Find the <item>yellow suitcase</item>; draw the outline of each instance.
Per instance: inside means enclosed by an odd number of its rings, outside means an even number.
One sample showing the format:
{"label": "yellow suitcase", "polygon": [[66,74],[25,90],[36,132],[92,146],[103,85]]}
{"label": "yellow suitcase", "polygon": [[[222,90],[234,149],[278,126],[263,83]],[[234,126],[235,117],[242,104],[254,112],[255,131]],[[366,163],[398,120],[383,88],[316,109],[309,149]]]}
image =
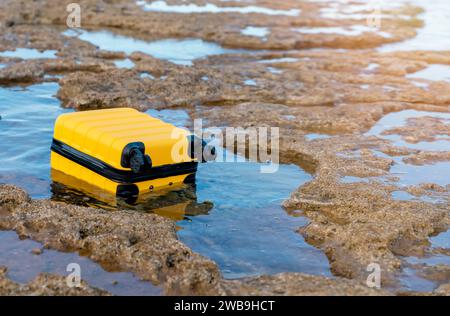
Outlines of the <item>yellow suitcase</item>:
{"label": "yellow suitcase", "polygon": [[[196,138],[186,130],[179,128],[131,108],[115,108],[110,109],[68,113],[59,116],[55,123],[54,136],[51,148],[51,167],[55,170],[84,181],[117,196],[127,198],[144,193],[165,189],[185,183],[194,183],[198,161],[203,160],[203,156],[197,159]],[[206,145],[203,141],[201,148],[202,152]],[[210,148],[211,155],[215,153],[214,148]]]}

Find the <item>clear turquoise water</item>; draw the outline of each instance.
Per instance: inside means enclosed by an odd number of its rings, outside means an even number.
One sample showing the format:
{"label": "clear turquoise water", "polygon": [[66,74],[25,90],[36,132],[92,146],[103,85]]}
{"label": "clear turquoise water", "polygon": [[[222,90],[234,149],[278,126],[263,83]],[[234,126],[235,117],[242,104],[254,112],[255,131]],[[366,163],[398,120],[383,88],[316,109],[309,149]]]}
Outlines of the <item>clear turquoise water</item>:
{"label": "clear turquoise water", "polygon": [[271,274],[284,271],[303,272],[325,275],[330,275],[327,259],[321,252],[307,244],[296,230],[307,223],[306,218],[289,216],[281,207],[281,203],[298,186],[312,178],[295,165],[282,165],[276,174],[260,174],[260,163],[245,163],[209,163],[200,167],[198,174],[197,196],[200,201],[207,200],[214,202],[214,207],[208,215],[201,215],[178,223],[183,229],[178,233],[181,240],[195,251],[206,255],[218,263],[226,277],[231,278],[262,274]]}
{"label": "clear turquoise water", "polygon": [[59,87],[57,83],[45,83],[22,88],[18,87],[8,88],[0,87],[0,137],[2,141],[0,147],[0,182],[17,184],[25,188],[34,198],[50,198],[50,174],[49,169],[50,153],[49,149],[51,144],[53,132],[53,124],[58,115],[70,111],[61,107],[59,101],[54,97]]}
{"label": "clear turquoise water", "polygon": [[[60,107],[60,102],[54,97],[59,87],[57,83],[44,83],[21,88],[0,88],[0,137],[1,141],[0,146],[0,183],[16,184],[26,189],[33,198],[51,198],[51,182],[49,165],[50,161],[50,149],[53,133],[53,124],[58,115],[71,111]],[[75,253],[65,253],[49,250],[38,256],[30,254],[32,249],[43,247],[39,243],[29,240],[20,241],[14,232],[0,232],[0,265],[5,264],[8,268],[8,275],[16,282],[25,283],[31,280],[40,272],[50,272],[62,275],[67,275],[66,268],[68,263],[74,262],[80,264],[82,271],[82,278],[91,284],[119,295],[160,295],[162,290],[148,282],[143,282],[129,273],[109,273],[92,261]],[[113,281],[118,281],[118,285],[113,285]]]}

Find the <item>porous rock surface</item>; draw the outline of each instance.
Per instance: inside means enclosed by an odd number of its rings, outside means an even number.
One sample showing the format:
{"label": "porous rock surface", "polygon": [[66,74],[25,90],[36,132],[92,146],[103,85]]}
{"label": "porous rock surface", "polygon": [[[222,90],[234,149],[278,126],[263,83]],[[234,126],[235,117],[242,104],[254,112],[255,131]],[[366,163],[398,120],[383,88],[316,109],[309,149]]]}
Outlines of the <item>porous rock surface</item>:
{"label": "porous rock surface", "polygon": [[[0,185],[0,229],[14,230],[23,238],[31,238],[44,244],[44,246],[63,251],[77,251],[106,267],[119,271],[131,271],[144,280],[163,285],[166,294],[213,295],[249,295],[253,294],[276,295],[309,295],[313,294],[330,295],[344,294],[349,295],[375,295],[384,293],[349,280],[328,279],[324,277],[290,273],[231,281],[223,279],[216,264],[209,260],[193,252],[176,238],[174,222],[154,214],[144,214],[126,210],[114,212],[98,209],[70,205],[63,203],[44,200],[31,200],[23,190],[10,185]],[[30,293],[43,294],[71,295],[79,292],[72,292],[61,284],[65,279],[44,274],[40,275],[24,289],[5,277],[5,270],[1,276],[0,290],[7,294],[26,294]],[[87,291],[85,287],[78,294],[100,294],[103,292]]]}
{"label": "porous rock surface", "polygon": [[24,285],[14,282],[7,277],[7,267],[0,267],[0,295],[5,296],[85,296],[106,296],[110,293],[91,287],[83,281],[81,281],[80,286],[72,287],[67,286],[65,277],[44,273],[39,274],[35,279]]}

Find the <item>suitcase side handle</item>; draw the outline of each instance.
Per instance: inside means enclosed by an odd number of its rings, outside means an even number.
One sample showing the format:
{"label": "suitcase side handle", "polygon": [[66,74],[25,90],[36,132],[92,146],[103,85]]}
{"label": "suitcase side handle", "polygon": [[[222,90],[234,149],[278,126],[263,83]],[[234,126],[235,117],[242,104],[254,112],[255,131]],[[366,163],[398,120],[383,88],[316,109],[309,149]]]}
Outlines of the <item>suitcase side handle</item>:
{"label": "suitcase side handle", "polygon": [[135,142],[129,144],[123,149],[121,159],[121,166],[125,168],[130,168],[133,173],[140,173],[152,167],[152,161],[149,155],[145,154],[145,147],[144,143],[140,142]]}

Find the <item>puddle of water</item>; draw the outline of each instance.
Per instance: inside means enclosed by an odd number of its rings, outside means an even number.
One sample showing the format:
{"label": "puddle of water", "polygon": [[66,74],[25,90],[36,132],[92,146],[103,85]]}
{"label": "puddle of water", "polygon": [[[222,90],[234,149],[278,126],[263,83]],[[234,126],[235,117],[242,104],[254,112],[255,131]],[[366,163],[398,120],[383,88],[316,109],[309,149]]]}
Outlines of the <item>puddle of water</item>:
{"label": "puddle of water", "polygon": [[398,91],[399,89],[393,86],[388,85],[384,85],[383,88],[383,90],[387,92]]}
{"label": "puddle of water", "polygon": [[142,72],[144,73],[140,73],[140,78],[147,78],[153,80],[156,78],[151,74],[146,72]]}
{"label": "puddle of water", "polygon": [[[450,166],[450,162],[436,162],[432,164],[422,165],[417,165],[407,164],[403,162],[403,156],[392,157],[381,152],[377,151],[373,151],[375,155],[379,157],[392,159],[394,163],[390,170],[391,174],[399,178],[398,184],[401,186],[416,185],[423,183],[434,183],[445,186],[445,185],[449,184],[449,178],[446,170],[449,170]],[[402,191],[395,191],[392,195],[394,199],[402,200],[419,199],[426,202],[437,203],[444,203],[442,199],[432,197],[424,196],[419,197],[419,198]],[[383,179],[379,177],[375,179]]]}
{"label": "puddle of water", "polygon": [[269,29],[266,27],[257,27],[249,26],[244,29],[241,32],[243,35],[259,37],[264,38],[270,33]]}
{"label": "puddle of water", "polygon": [[417,30],[417,36],[409,40],[401,42],[384,45],[377,49],[382,52],[403,51],[420,50],[445,51],[449,50],[450,44],[450,29],[448,23],[450,19],[450,7],[447,0],[436,0],[432,1],[422,0],[403,0],[400,2],[408,2],[414,5],[424,8],[425,12],[418,17],[424,21],[424,27]]}
{"label": "puddle of water", "polygon": [[5,64],[0,63],[0,69],[4,68],[8,65]]}
{"label": "puddle of water", "polygon": [[393,200],[402,201],[422,201],[430,203],[446,203],[443,199],[431,197],[426,195],[418,197],[412,195],[405,191],[394,191],[391,196]]}
{"label": "puddle of water", "polygon": [[[390,169],[389,173],[399,179],[395,181],[391,179],[383,176],[375,177],[366,177],[344,176],[340,179],[342,183],[357,183],[375,181],[388,184],[395,184],[403,187],[425,183],[434,183],[443,186],[450,184],[450,179],[445,171],[446,170],[450,170],[450,162],[436,162],[432,164],[422,165],[405,164],[402,160],[405,156],[392,157],[379,153],[384,157],[386,156],[394,161],[393,165]],[[395,191],[391,196],[396,200],[409,200],[414,198],[418,199],[404,191]],[[419,200],[435,203],[440,203],[442,200],[430,198],[431,197],[422,196]]]}
{"label": "puddle of water", "polygon": [[181,240],[195,251],[209,257],[219,264],[225,277],[232,278],[262,274],[271,274],[286,271],[311,273],[331,276],[325,255],[306,243],[295,230],[307,223],[305,218],[289,216],[280,205],[295,188],[312,178],[298,167],[293,165],[280,165],[278,172],[271,174],[260,174],[260,163],[222,163],[216,162],[200,166],[197,176],[197,198],[202,201],[212,201],[214,206],[208,215],[202,215],[178,223],[182,228],[178,233]]}
{"label": "puddle of water", "polygon": [[27,283],[36,277],[39,273],[44,272],[55,274],[63,276],[67,276],[69,272],[66,271],[68,264],[73,263],[79,264],[81,269],[81,278],[90,285],[110,292],[116,295],[162,295],[162,290],[148,282],[142,281],[135,277],[132,273],[124,272],[108,272],[98,265],[86,257],[82,257],[75,253],[67,253],[46,249],[39,255],[32,254],[33,249],[42,249],[42,245],[34,241],[28,239],[20,240],[15,232],[7,231],[0,231],[0,265],[8,267],[8,277],[14,281],[23,284]]}
{"label": "puddle of water", "polygon": [[296,62],[300,60],[301,59],[296,58],[286,57],[284,58],[277,58],[265,60],[260,60],[259,63],[264,63],[268,64],[277,63],[281,63]]}
{"label": "puddle of water", "polygon": [[53,128],[54,122],[58,115],[71,111],[60,107],[60,102],[54,97],[59,87],[57,83],[43,83],[22,88],[0,88],[0,137],[2,141],[0,145],[0,183],[6,182],[20,185],[30,192],[36,198],[50,198],[50,177],[49,173],[50,147],[53,135]]}
{"label": "puddle of water", "polygon": [[426,90],[429,88],[429,84],[430,83],[421,81],[413,80],[411,83],[415,86],[422,89]]}
{"label": "puddle of water", "polygon": [[370,85],[364,84],[365,85],[360,85],[359,87],[364,90],[368,90],[370,87]]}
{"label": "puddle of water", "polygon": [[450,65],[447,65],[433,64],[422,70],[411,74],[409,74],[405,77],[410,78],[414,78],[430,80],[438,81],[440,80],[448,82],[450,82]]}
{"label": "puddle of water", "polygon": [[59,79],[63,78],[63,75],[51,74],[45,74],[44,77],[44,79]]}
{"label": "puddle of water", "polygon": [[416,270],[411,268],[404,268],[399,278],[400,283],[403,289],[407,290],[418,291],[433,291],[437,286],[437,284],[418,275]]}
{"label": "puddle of water", "polygon": [[297,28],[293,29],[294,31],[305,34],[335,34],[347,36],[358,36],[363,34],[367,32],[374,32],[378,34],[383,37],[388,38],[392,37],[390,33],[380,31],[376,28],[363,25],[354,25],[346,27],[325,27]]}
{"label": "puddle of water", "polygon": [[[407,268],[403,270],[401,275],[399,279],[404,289],[420,291],[432,291],[438,287],[439,283],[425,278],[418,274],[416,269],[412,268]],[[420,258],[416,257],[407,257],[405,262],[412,264],[424,264],[429,266],[440,265],[450,265],[450,257],[445,255],[433,255],[429,257]],[[429,238],[432,248],[443,248],[450,249],[450,229],[448,231],[441,233],[436,236]]]}
{"label": "puddle of water", "polygon": [[283,73],[283,70],[277,68],[271,67],[267,67],[267,69],[270,73],[275,74],[279,74]]}
{"label": "puddle of water", "polygon": [[[417,274],[417,270],[413,268],[408,268],[403,270],[400,279],[401,283],[405,289],[420,291],[431,291],[439,286],[439,282],[435,282],[427,279]],[[419,258],[417,257],[409,257],[405,258],[405,261],[410,264],[433,266],[438,265],[450,265],[450,256],[438,254],[439,255],[432,255],[428,257]],[[440,247],[450,249],[450,232],[448,231],[435,236],[430,238],[431,246],[434,248]]]}
{"label": "puddle of water", "polygon": [[116,67],[121,68],[130,69],[134,67],[136,65],[129,59],[127,58],[123,60],[118,60],[113,63],[116,65]]}
{"label": "puddle of water", "polygon": [[296,119],[296,116],[292,115],[283,115],[282,117],[286,119],[291,121]]}
{"label": "puddle of water", "polygon": [[446,230],[448,231],[441,233],[438,235],[431,238],[430,239],[430,240],[432,247],[437,248],[443,248],[450,249],[450,230]]}
{"label": "puddle of water", "polygon": [[423,183],[434,183],[443,186],[450,185],[450,178],[448,172],[445,171],[450,169],[450,162],[437,162],[432,164],[422,165],[417,166],[403,163],[396,159],[396,163],[391,167],[390,172],[400,179],[398,182],[402,185],[417,185]]}
{"label": "puddle of water", "polygon": [[[370,17],[371,13],[344,13],[340,10],[335,8],[323,8],[319,10],[320,12],[320,16],[327,19],[343,19],[348,20],[346,19],[357,20],[366,20]],[[379,14],[381,15],[377,15],[382,19],[393,19],[391,18],[409,19],[410,17],[411,16],[403,15],[397,15],[383,14]]]}
{"label": "puddle of water", "polygon": [[257,84],[255,80],[251,79],[246,79],[245,81],[244,79],[244,84],[248,86],[256,86]]}
{"label": "puddle of water", "polygon": [[450,256],[443,255],[439,254],[440,255],[433,255],[429,257],[424,257],[418,258],[420,257],[408,257],[407,256],[406,261],[411,264],[425,264],[430,266],[439,265],[450,265]]}
{"label": "puddle of water", "polygon": [[[313,0],[310,2],[327,2],[329,6],[319,9],[320,14],[323,18],[334,19],[345,19],[366,20],[369,18],[375,13],[382,19],[390,19],[394,17],[405,19],[409,19],[409,16],[401,15],[395,15],[383,14],[383,10],[396,9],[401,7],[404,3],[385,0],[370,1],[372,0],[352,1],[345,0],[339,1],[323,1]],[[378,10],[382,10],[379,14]]]}
{"label": "puddle of water", "polygon": [[236,7],[228,6],[220,7],[211,3],[207,3],[204,5],[198,5],[193,3],[177,5],[170,5],[163,1],[155,1],[148,3],[145,1],[137,1],[137,4],[142,7],[145,11],[156,12],[181,13],[181,14],[198,13],[239,13],[243,14],[256,13],[270,15],[275,15],[298,16],[302,10],[297,9],[283,10],[279,10],[256,6],[242,6]]}
{"label": "puddle of water", "polygon": [[185,127],[188,123],[190,119],[190,116],[186,112],[185,110],[177,109],[173,110],[171,109],[161,110],[157,110],[151,109],[145,112],[156,118],[163,120],[168,123],[172,124],[178,127]]}
{"label": "puddle of water", "polygon": [[405,201],[410,201],[415,199],[415,196],[412,195],[405,191],[396,191],[392,192],[392,197],[394,200]]}
{"label": "puddle of water", "polygon": [[404,147],[415,149],[433,151],[450,151],[450,141],[445,139],[428,142],[409,143],[403,140],[400,135],[382,135],[383,132],[396,127],[406,126],[405,125],[408,119],[422,117],[426,116],[444,119],[445,120],[450,120],[450,113],[431,112],[411,110],[403,110],[405,111],[394,112],[387,114],[374,125],[365,135],[368,136],[376,136],[385,139],[390,140],[394,145]]}
{"label": "puddle of water", "polygon": [[331,137],[330,135],[314,133],[310,133],[310,134],[305,135],[306,140],[309,141],[319,139],[326,139]]}
{"label": "puddle of water", "polygon": [[[426,183],[430,182],[442,185],[446,185],[450,184],[448,174],[443,170],[450,170],[450,162],[437,163],[432,165],[417,166],[406,164],[402,162],[402,157],[390,157],[380,152],[375,152],[379,156],[394,159],[395,163],[391,169],[391,173],[400,178],[399,182],[401,186],[416,185],[422,183]],[[402,288],[406,290],[427,291],[433,291],[438,285],[437,283],[426,279],[417,274],[417,270],[412,268],[405,268],[401,273],[399,280]],[[443,264],[450,265],[450,257],[443,255],[432,255],[434,256],[424,258],[410,257],[406,257],[406,262],[412,264],[425,264],[430,265]],[[406,192],[407,191],[393,191],[391,196],[394,200],[407,201],[412,201],[417,200],[432,203],[447,203],[442,199],[425,196],[417,197]],[[450,248],[450,230],[430,238],[431,246],[435,247]],[[352,177],[364,181],[364,178],[360,178]]]}
{"label": "puddle of water", "polygon": [[[176,64],[185,65],[192,65],[193,60],[211,55],[215,55],[238,52],[238,50],[225,49],[216,43],[208,42],[198,39],[168,39],[153,41],[145,41],[122,35],[117,35],[109,31],[91,31],[81,30],[75,34],[82,40],[89,42],[103,50],[116,51],[124,52],[128,54],[138,51],[151,55],[156,58],[167,60]],[[72,33],[65,32],[64,35],[72,36]]]}
{"label": "puddle of water", "polygon": [[0,52],[0,57],[20,58],[23,59],[38,59],[43,58],[52,59],[56,58],[56,55],[57,51],[55,50],[50,50],[40,51],[36,49],[24,48],[16,48],[16,50],[12,51],[6,51]]}
{"label": "puddle of water", "polygon": [[377,69],[378,67],[379,69],[379,64],[374,63],[370,63],[365,69],[367,71],[373,71]]}

